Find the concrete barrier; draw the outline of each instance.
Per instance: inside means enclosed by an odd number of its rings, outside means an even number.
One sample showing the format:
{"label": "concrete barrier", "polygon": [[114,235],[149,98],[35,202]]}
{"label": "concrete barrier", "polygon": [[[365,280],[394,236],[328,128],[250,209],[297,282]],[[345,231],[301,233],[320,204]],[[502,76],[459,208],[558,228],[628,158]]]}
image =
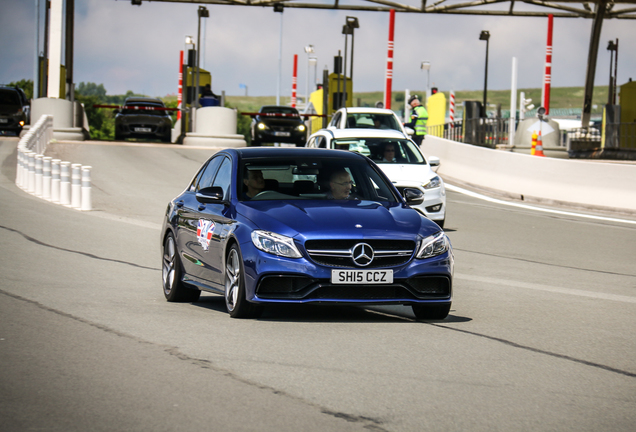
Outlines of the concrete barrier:
{"label": "concrete barrier", "polygon": [[636,164],[547,158],[490,149],[456,142],[433,136],[427,136],[421,147],[425,156],[437,156],[442,160],[438,172],[449,183],[468,186],[511,198],[540,203],[561,205],[592,210],[606,210],[631,214],[636,214]]}
{"label": "concrete barrier", "polygon": [[222,147],[231,147],[229,148],[244,147],[247,145],[243,136],[237,133],[237,113],[235,110],[223,107],[206,107],[200,108],[196,111],[196,131],[187,133],[182,145],[191,146]]}

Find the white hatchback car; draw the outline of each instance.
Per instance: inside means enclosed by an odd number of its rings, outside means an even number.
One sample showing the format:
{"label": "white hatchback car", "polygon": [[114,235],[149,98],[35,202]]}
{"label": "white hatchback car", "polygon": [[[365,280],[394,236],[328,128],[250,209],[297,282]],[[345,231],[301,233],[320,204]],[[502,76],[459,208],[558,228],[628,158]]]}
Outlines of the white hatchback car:
{"label": "white hatchback car", "polygon": [[413,132],[405,128],[397,115],[392,110],[387,109],[364,107],[351,107],[340,109],[333,114],[332,119],[326,129],[347,129],[351,128],[362,129],[390,129],[400,131],[406,135]]}
{"label": "white hatchback car", "polygon": [[[383,171],[402,194],[404,188],[417,188],[425,194],[423,203],[413,207],[420,211],[443,228],[445,220],[446,202],[446,196],[444,182],[431,168],[440,165],[439,158],[432,156],[428,161],[421,152],[418,146],[403,133],[395,130],[369,129],[322,129],[310,136],[305,147],[318,148],[324,148],[348,150],[360,153],[372,159]],[[389,153],[392,148],[393,154]]]}

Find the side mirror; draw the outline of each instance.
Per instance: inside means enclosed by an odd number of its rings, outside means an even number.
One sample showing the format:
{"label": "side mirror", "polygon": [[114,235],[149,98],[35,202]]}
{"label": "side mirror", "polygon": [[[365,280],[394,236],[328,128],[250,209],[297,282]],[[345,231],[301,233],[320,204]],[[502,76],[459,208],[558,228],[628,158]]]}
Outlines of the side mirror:
{"label": "side mirror", "polygon": [[424,200],[424,194],[421,190],[414,188],[404,188],[403,195],[408,205],[417,205],[421,204]]}
{"label": "side mirror", "polygon": [[431,167],[439,167],[440,163],[441,163],[439,157],[433,156],[431,156],[428,158],[429,164]]}
{"label": "side mirror", "polygon": [[404,128],[407,134],[407,135],[411,136],[414,135],[415,131],[411,128],[406,126]]}
{"label": "side mirror", "polygon": [[219,204],[224,202],[223,195],[224,197],[223,188],[216,186],[208,187],[200,189],[196,194],[196,198],[198,202],[205,203],[214,203]]}

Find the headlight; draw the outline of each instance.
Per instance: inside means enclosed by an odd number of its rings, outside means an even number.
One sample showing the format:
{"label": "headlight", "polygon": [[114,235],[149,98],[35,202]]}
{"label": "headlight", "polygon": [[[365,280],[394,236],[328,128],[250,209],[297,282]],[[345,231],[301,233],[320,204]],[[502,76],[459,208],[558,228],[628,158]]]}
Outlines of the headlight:
{"label": "headlight", "polygon": [[301,132],[304,132],[306,129],[305,125],[298,125],[296,129]]}
{"label": "headlight", "polygon": [[263,130],[268,129],[268,126],[266,124],[262,123],[258,123],[258,125],[257,126],[259,130]]}
{"label": "headlight", "polygon": [[429,258],[437,256],[442,254],[449,250],[450,246],[450,242],[448,238],[444,232],[439,232],[424,239],[420,244],[418,252],[416,256],[418,258]]}
{"label": "headlight", "polygon": [[296,247],[292,238],[271,232],[256,230],[251,233],[251,238],[253,243],[259,250],[276,255],[291,258],[300,258],[302,255]]}
{"label": "headlight", "polygon": [[425,185],[423,185],[425,189],[430,189],[437,188],[441,186],[441,180],[439,176],[435,176]]}

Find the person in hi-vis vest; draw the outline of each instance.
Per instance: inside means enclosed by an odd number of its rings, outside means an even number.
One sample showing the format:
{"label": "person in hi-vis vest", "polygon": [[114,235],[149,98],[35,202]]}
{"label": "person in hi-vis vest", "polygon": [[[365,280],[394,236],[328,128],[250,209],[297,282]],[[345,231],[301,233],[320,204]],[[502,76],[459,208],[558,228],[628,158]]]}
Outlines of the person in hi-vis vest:
{"label": "person in hi-vis vest", "polygon": [[420,146],[426,134],[426,129],[428,118],[428,112],[421,104],[417,96],[415,95],[408,100],[409,104],[412,108],[411,117],[411,121],[403,125],[412,128],[415,132],[412,138],[415,143]]}

